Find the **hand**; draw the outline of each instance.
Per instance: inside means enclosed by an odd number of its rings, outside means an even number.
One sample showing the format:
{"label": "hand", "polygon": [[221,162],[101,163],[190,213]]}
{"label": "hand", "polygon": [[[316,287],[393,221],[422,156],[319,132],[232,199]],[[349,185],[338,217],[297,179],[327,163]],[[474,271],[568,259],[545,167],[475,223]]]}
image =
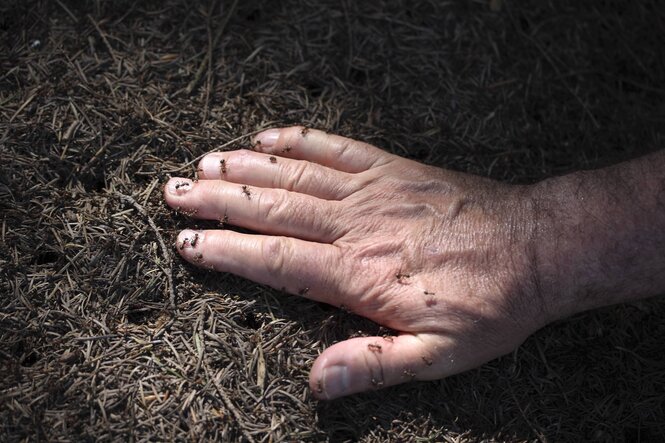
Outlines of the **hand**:
{"label": "hand", "polygon": [[331,346],[318,357],[310,373],[310,386],[316,397],[328,399],[414,380],[433,380],[468,370],[516,348],[525,338],[548,322],[548,307],[539,291],[536,240],[539,224],[530,187],[501,184],[490,180],[427,166],[392,155],[370,145],[319,131],[295,127],[269,130],[257,135],[256,149],[209,154],[200,161],[200,181],[173,177],[164,189],[167,203],[199,218],[214,219],[254,230],[262,235],[243,234],[228,230],[184,231],[178,236],[177,249],[186,260],[200,266],[231,273],[304,297],[342,307],[400,332],[398,336],[354,338]]}

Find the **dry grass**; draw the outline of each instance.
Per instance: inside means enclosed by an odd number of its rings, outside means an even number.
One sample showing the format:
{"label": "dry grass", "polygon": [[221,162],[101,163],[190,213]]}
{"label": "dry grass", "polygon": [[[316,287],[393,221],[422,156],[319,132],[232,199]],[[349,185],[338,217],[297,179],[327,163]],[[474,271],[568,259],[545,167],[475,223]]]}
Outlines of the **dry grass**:
{"label": "dry grass", "polygon": [[354,334],[374,333],[378,326],[353,316],[227,275],[211,274],[188,266],[170,251],[176,231],[194,222],[164,207],[160,186],[171,173],[194,174],[194,166],[181,166],[210,150],[244,147],[247,135],[267,126],[302,123],[366,140],[407,157],[512,182],[527,182],[577,169],[600,166],[663,147],[665,122],[665,57],[662,48],[665,8],[662,2],[556,2],[555,8],[542,2],[318,1],[190,3],[183,1],[13,1],[0,5],[0,344],[0,432],[2,440],[134,440],[208,439],[270,441],[479,441],[661,441],[665,439],[665,302],[654,300],[584,314],[542,330],[511,355],[447,380],[409,385],[323,404],[311,400],[306,385],[308,369],[320,349]]}

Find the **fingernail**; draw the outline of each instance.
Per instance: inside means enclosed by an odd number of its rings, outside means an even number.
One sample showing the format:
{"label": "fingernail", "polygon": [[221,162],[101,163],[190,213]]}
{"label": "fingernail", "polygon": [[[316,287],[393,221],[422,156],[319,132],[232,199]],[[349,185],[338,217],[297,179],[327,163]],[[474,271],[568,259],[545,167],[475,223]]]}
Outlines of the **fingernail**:
{"label": "fingernail", "polygon": [[348,372],[348,368],[345,366],[338,366],[336,365],[325,368],[322,373],[322,377],[323,395],[330,399],[342,396],[347,392],[349,387]]}
{"label": "fingernail", "polygon": [[203,240],[204,235],[202,232],[198,232],[190,230],[184,230],[179,233],[176,245],[179,250],[182,250],[186,248],[196,248],[200,245]]}
{"label": "fingernail", "polygon": [[201,161],[199,166],[203,173],[206,178],[216,177],[226,170],[226,163],[221,161],[224,161],[224,159],[213,155],[209,155],[204,157]]}
{"label": "fingernail", "polygon": [[260,147],[271,147],[275,145],[279,139],[280,131],[279,129],[270,129],[265,131],[258,134],[255,138],[255,144],[260,145]]}
{"label": "fingernail", "polygon": [[167,188],[168,192],[172,195],[181,195],[189,191],[192,187],[192,181],[188,179],[172,178],[167,184]]}

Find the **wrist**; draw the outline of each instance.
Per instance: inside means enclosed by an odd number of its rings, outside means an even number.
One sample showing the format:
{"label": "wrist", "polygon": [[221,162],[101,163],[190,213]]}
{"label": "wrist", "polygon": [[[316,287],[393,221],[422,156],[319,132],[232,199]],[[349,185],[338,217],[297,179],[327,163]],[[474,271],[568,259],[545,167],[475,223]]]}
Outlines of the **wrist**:
{"label": "wrist", "polygon": [[532,198],[535,216],[534,245],[534,264],[535,272],[538,277],[540,295],[546,308],[546,315],[549,322],[561,319],[595,306],[584,306],[582,300],[586,298],[583,294],[592,288],[591,282],[596,272],[593,268],[593,260],[587,257],[588,252],[584,247],[580,202],[573,197],[578,183],[573,175],[548,179],[532,186]]}
{"label": "wrist", "polygon": [[662,191],[657,184],[664,183],[665,174],[647,158],[600,170],[579,172],[542,181],[532,187],[536,216],[535,253],[542,296],[549,305],[548,313],[551,320],[560,319],[578,312],[603,306],[647,297],[665,292],[665,263],[663,226],[665,222],[664,208],[661,203]]}

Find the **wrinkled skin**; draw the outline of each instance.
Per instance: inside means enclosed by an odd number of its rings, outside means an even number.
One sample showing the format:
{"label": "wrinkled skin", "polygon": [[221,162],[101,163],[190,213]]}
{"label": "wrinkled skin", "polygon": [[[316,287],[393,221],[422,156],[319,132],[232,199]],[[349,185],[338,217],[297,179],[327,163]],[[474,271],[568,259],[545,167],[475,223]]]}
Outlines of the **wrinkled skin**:
{"label": "wrinkled skin", "polygon": [[526,337],[549,321],[547,308],[539,291],[537,236],[540,227],[530,187],[505,185],[486,179],[427,166],[392,155],[370,145],[319,131],[293,127],[259,133],[255,149],[209,154],[199,162],[199,182],[173,177],[164,189],[167,203],[199,218],[219,220],[256,231],[255,236],[226,230],[184,231],[178,236],[177,251],[187,260],[197,265],[231,273],[304,297],[342,307],[400,332],[399,336],[354,338],[331,346],[322,353],[311,369],[310,386],[316,398],[328,399],[409,381],[437,379],[469,369],[515,349]]}

